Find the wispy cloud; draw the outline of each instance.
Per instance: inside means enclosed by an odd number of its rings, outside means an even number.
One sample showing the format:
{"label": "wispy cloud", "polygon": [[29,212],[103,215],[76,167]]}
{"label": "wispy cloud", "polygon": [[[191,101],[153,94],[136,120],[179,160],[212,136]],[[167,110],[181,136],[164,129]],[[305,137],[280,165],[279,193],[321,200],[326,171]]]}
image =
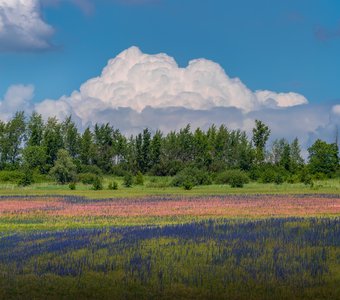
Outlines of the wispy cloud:
{"label": "wispy cloud", "polygon": [[340,23],[337,28],[331,29],[321,26],[317,26],[314,31],[314,35],[318,41],[326,41],[335,39],[340,38]]}

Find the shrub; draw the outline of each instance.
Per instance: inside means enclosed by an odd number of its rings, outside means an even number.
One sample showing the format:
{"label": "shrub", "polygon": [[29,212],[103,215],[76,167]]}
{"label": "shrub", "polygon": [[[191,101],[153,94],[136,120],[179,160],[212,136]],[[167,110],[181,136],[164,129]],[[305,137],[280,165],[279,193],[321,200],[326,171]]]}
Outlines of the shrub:
{"label": "shrub", "polygon": [[108,188],[110,190],[118,190],[118,183],[115,181],[113,181],[109,183]]}
{"label": "shrub", "polygon": [[81,165],[81,172],[79,173],[85,173],[85,174],[87,173],[94,174],[101,177],[103,174],[102,170],[97,166],[95,165]]}
{"label": "shrub", "polygon": [[100,176],[95,174],[89,173],[82,173],[78,175],[79,181],[80,181],[84,184],[93,184],[95,181],[97,177],[98,177]]}
{"label": "shrub", "polygon": [[249,179],[248,174],[243,171],[239,170],[235,169],[237,170],[229,170],[224,172],[217,175],[216,179],[216,183],[223,184],[228,184],[232,186],[230,187],[243,187],[244,184],[249,183]]}
{"label": "shrub", "polygon": [[135,184],[138,185],[144,185],[144,179],[143,174],[139,171],[138,171],[136,176],[135,179]]}
{"label": "shrub", "polygon": [[209,173],[203,170],[199,170],[198,168],[194,167],[187,167],[181,171],[176,175],[172,181],[171,185],[174,186],[180,187],[184,186],[184,183],[186,183],[190,182],[192,186],[201,185],[207,185],[212,183],[212,181],[211,177]]}
{"label": "shrub", "polygon": [[192,189],[194,185],[193,184],[190,180],[187,180],[183,182],[183,185],[182,185],[185,190],[190,190]]}
{"label": "shrub", "polygon": [[292,175],[287,178],[287,182],[291,184],[297,183],[301,181],[300,180],[299,176],[295,174],[296,175]]}
{"label": "shrub", "polygon": [[171,182],[170,183],[169,177],[151,177],[149,182],[146,185],[147,187],[152,188],[164,188],[169,187]]}
{"label": "shrub", "polygon": [[267,169],[263,171],[260,177],[260,181],[263,183],[271,183],[275,182],[275,179],[277,175],[277,172],[272,168],[265,168]]}
{"label": "shrub", "polygon": [[127,173],[124,175],[123,182],[124,186],[127,187],[131,187],[133,184],[133,177],[131,173]]}
{"label": "shrub", "polygon": [[95,180],[94,180],[92,189],[95,190],[102,190],[103,188],[103,186],[101,178],[98,176],[96,176]]}
{"label": "shrub", "polygon": [[76,188],[76,184],[77,183],[73,182],[69,184],[69,189],[71,190],[75,190]]}
{"label": "shrub", "polygon": [[22,177],[19,179],[18,184],[19,186],[23,186],[23,187],[31,185],[34,182],[33,177],[33,172],[27,168],[26,167]]}
{"label": "shrub", "polygon": [[283,184],[284,180],[283,176],[279,173],[276,173],[274,180],[274,183],[278,185]]}
{"label": "shrub", "polygon": [[12,171],[2,170],[4,171],[0,171],[0,182],[8,182],[17,183],[21,180],[24,175],[24,173],[20,171]]}

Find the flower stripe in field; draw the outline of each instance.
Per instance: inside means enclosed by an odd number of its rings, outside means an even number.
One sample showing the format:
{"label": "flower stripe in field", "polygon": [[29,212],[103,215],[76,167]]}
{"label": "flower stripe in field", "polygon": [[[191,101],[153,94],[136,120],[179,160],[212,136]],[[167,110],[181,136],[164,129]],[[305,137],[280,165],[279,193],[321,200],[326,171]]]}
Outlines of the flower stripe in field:
{"label": "flower stripe in field", "polygon": [[251,196],[239,195],[226,195],[224,196],[188,197],[173,197],[155,197],[135,199],[119,199],[87,200],[83,198],[59,197],[50,197],[42,198],[36,197],[22,198],[18,197],[12,198],[8,198],[2,197],[0,201],[0,216],[13,215],[23,215],[42,214],[52,216],[63,216],[67,217],[78,216],[110,216],[114,217],[157,216],[161,217],[168,216],[222,216],[229,217],[290,216],[333,215],[340,215],[340,197],[332,195],[306,195],[300,196],[255,195]]}

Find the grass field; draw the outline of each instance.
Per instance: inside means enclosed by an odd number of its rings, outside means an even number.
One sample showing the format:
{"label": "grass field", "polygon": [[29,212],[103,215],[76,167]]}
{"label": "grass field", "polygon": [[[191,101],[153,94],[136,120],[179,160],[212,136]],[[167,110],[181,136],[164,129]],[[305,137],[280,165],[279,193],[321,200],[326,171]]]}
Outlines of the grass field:
{"label": "grass field", "polygon": [[66,186],[45,183],[23,188],[8,184],[0,185],[0,299],[242,299],[340,299],[340,182],[335,180],[315,182],[313,187],[298,184],[268,185],[252,183],[241,189],[233,189],[228,186],[218,185],[196,187],[190,191],[166,186],[169,179],[146,178],[144,186],[123,187],[121,178],[115,178],[119,183],[119,190],[108,190],[107,186],[113,178],[105,177],[103,191],[90,190],[90,186],[78,185],[74,192]]}
{"label": "grass field", "polygon": [[[340,179],[332,179],[319,181],[315,181],[313,187],[300,183],[292,184],[284,183],[280,185],[274,184],[263,184],[254,182],[247,184],[242,188],[232,188],[227,185],[218,185],[196,186],[192,190],[186,191],[181,188],[173,187],[169,187],[171,178],[163,177],[146,177],[144,185],[140,186],[136,185],[130,188],[124,187],[122,178],[116,177],[115,178],[106,176],[104,179],[104,190],[98,191],[91,190],[91,185],[76,184],[76,190],[70,190],[68,185],[59,185],[49,182],[36,184],[26,187],[19,187],[15,184],[0,184],[0,195],[70,195],[81,196],[89,198],[120,198],[139,197],[157,195],[191,195],[195,196],[204,195],[243,194],[335,194],[340,195]],[[118,190],[108,190],[107,187],[113,180],[117,181],[119,185]]]}

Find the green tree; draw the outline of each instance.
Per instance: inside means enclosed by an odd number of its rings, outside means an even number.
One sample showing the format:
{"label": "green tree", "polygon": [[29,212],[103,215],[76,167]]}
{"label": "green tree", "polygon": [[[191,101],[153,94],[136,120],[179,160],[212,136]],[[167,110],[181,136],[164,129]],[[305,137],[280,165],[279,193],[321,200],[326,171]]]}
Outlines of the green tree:
{"label": "green tree", "polygon": [[253,136],[252,140],[254,144],[256,153],[256,160],[258,164],[262,164],[264,162],[265,156],[265,147],[270,135],[271,131],[268,126],[263,123],[263,122],[259,120],[255,120],[255,128],[253,128]]}
{"label": "green tree", "polygon": [[46,167],[47,158],[46,151],[45,147],[41,146],[27,146],[23,151],[23,165],[27,167],[28,169],[32,170],[37,169],[41,173],[45,173]]}
{"label": "green tree", "polygon": [[158,130],[153,137],[151,143],[151,163],[153,168],[155,168],[160,165],[161,160],[162,142],[162,133]]}
{"label": "green tree", "polygon": [[54,165],[54,163],[57,158],[57,156],[59,149],[63,148],[64,144],[63,142],[62,127],[60,123],[58,121],[56,117],[50,117],[47,121],[44,132],[43,137],[42,145],[45,147],[47,156],[47,163],[50,167]]}
{"label": "green tree", "polygon": [[36,113],[38,112],[33,112],[29,119],[27,126],[27,146],[41,146],[43,140],[44,128],[44,123],[41,114]]}
{"label": "green tree", "polygon": [[304,161],[301,155],[301,150],[298,138],[295,138],[291,144],[290,145],[290,152],[291,164],[291,168],[290,168],[293,173],[296,173],[297,171],[302,169],[304,165]]}
{"label": "green tree", "polygon": [[309,155],[309,167],[312,174],[322,173],[328,175],[326,176],[331,176],[335,173],[339,166],[339,156],[337,144],[333,143],[329,144],[319,139],[308,149]]}
{"label": "green tree", "polygon": [[93,135],[90,129],[91,128],[86,128],[83,134],[81,135],[79,144],[80,160],[83,165],[91,165],[93,161],[94,152]]}
{"label": "green tree", "polygon": [[78,132],[78,130],[75,124],[72,120],[71,116],[70,116],[66,118],[62,124],[63,137],[63,141],[64,147],[69,153],[72,158],[76,158],[77,157],[79,153],[80,143],[80,136]]}
{"label": "green tree", "polygon": [[65,184],[67,183],[74,182],[76,179],[76,167],[72,160],[72,159],[69,153],[64,149],[60,149],[57,154],[57,159],[54,166],[50,171],[50,175],[55,178],[56,181],[61,184]]}
{"label": "green tree", "polygon": [[0,126],[0,137],[1,159],[1,166],[3,167],[8,166],[13,169],[18,168],[20,161],[20,156],[22,149],[26,136],[26,126],[24,112],[17,112],[11,120],[5,124],[3,122]]}
{"label": "green tree", "polygon": [[147,128],[143,130],[142,141],[142,147],[141,152],[142,150],[142,156],[141,169],[142,173],[145,173],[149,171],[151,167],[152,163],[151,158],[151,134],[148,128]]}
{"label": "green tree", "polygon": [[111,170],[113,163],[113,133],[114,131],[112,126],[108,123],[101,125],[96,124],[94,130],[94,144],[95,148],[94,163],[103,171],[107,173]]}

